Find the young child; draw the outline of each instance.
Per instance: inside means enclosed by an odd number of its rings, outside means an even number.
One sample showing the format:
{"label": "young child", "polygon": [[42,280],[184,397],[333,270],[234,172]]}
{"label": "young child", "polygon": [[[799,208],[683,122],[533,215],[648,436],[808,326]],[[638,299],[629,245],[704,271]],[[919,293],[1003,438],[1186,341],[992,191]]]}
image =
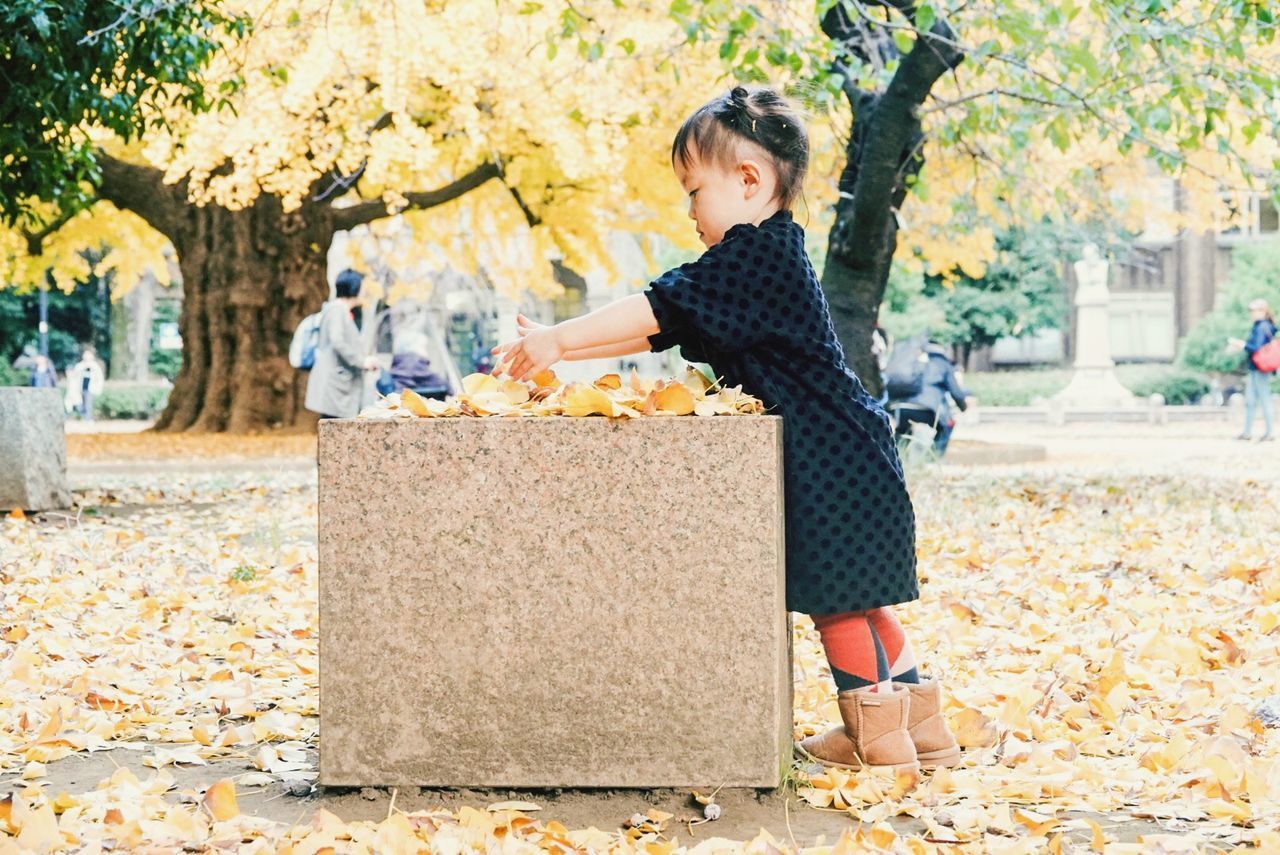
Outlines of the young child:
{"label": "young child", "polygon": [[813,615],[835,680],[843,725],[797,744],[798,754],[830,766],[898,771],[956,765],[960,752],[942,717],[940,685],[920,678],[902,628],[889,606],[917,599],[914,515],[888,419],[847,366],[817,279],[805,251],[803,229],[792,220],[791,209],[802,189],[808,162],[808,137],[798,113],[773,89],[736,87],[697,110],[679,129],[672,148],[673,165],[706,252],[696,260],[660,275],[645,291],[549,328],[520,319],[520,338],[493,348],[510,377],[523,381],[560,360],[610,357],[679,346],[688,360],[707,362],[727,386],[740,385],[783,418],[787,609]]}

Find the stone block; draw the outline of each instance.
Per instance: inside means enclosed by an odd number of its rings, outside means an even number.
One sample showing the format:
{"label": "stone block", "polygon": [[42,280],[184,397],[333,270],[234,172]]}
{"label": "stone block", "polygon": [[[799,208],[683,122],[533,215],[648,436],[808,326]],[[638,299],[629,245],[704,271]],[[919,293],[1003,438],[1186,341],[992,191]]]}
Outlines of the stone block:
{"label": "stone block", "polygon": [[16,387],[0,387],[0,509],[20,508],[35,511],[69,507],[71,500],[66,477],[66,449],[63,401],[57,389]]}
{"label": "stone block", "polygon": [[320,782],[335,786],[616,787],[777,786],[791,755],[792,687],[784,575],[781,419],[745,416],[648,418],[625,422],[596,418],[325,420],[319,427]]}

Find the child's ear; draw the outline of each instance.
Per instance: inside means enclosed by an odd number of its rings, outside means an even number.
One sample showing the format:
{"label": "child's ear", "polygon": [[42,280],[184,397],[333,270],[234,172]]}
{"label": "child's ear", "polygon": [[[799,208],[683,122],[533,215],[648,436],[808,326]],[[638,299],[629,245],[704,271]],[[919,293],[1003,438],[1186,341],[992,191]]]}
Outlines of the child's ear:
{"label": "child's ear", "polygon": [[762,185],[762,170],[760,164],[756,161],[748,159],[741,162],[739,166],[739,175],[744,187],[744,198],[749,199],[758,193]]}

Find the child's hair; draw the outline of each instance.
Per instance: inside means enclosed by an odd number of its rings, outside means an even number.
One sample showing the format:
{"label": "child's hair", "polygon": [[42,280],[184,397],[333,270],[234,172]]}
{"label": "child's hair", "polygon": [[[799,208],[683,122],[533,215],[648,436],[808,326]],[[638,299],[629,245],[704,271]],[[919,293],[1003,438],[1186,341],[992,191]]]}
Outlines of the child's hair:
{"label": "child's hair", "polygon": [[800,195],[807,170],[809,155],[808,135],[799,113],[791,103],[771,87],[736,87],[699,108],[679,128],[672,145],[672,160],[688,168],[693,147],[701,159],[730,168],[737,166],[742,141],[753,143],[768,155],[778,176],[777,196],[782,207],[789,209]]}

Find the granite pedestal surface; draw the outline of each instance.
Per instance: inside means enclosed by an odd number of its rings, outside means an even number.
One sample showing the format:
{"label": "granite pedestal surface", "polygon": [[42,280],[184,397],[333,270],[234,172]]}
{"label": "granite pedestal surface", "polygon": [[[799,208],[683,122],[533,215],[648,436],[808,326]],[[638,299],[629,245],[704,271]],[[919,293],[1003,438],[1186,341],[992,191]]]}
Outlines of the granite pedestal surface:
{"label": "granite pedestal surface", "polygon": [[325,420],[319,426],[320,783],[333,786],[616,787],[777,786],[791,755],[792,686],[784,588],[781,420],[773,416],[612,419],[592,418]]}
{"label": "granite pedestal surface", "polygon": [[63,401],[58,389],[15,387],[0,387],[0,510],[20,509],[37,511],[70,507],[71,502],[66,477],[66,449]]}

